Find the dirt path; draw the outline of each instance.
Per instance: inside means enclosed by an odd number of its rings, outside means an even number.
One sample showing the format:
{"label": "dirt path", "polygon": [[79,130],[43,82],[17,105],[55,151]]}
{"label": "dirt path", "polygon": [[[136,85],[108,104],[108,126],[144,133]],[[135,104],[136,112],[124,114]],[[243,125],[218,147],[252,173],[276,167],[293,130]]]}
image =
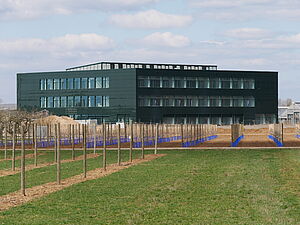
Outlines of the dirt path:
{"label": "dirt path", "polygon": [[200,148],[205,147],[230,147],[231,145],[231,135],[229,134],[218,134],[218,137],[215,139],[208,141],[207,141],[196,146],[197,147],[202,147]]}
{"label": "dirt path", "polygon": [[[36,166],[32,164],[26,166],[26,171],[27,171],[31,170],[48,166],[54,165],[57,163],[51,162],[48,163],[38,164],[38,166]],[[20,168],[18,167],[17,166],[15,171],[9,170],[0,170],[0,177],[11,175],[12,175],[16,174],[20,172]],[[83,159],[83,155],[76,157],[75,160],[70,159],[62,160],[61,159],[61,163],[66,163],[76,161],[82,160]],[[96,154],[92,153],[87,155],[87,159],[95,158],[103,154]]]}
{"label": "dirt path", "polygon": [[283,140],[284,139],[283,143],[284,141],[284,147],[300,147],[300,138],[298,138],[296,137],[296,133],[285,133],[284,136]]}
{"label": "dirt path", "polygon": [[[28,158],[34,158],[34,154],[26,154],[25,158],[27,159]],[[9,158],[6,158],[8,159],[1,159],[0,162],[6,161],[10,161],[13,159]],[[45,153],[38,153],[38,156],[43,155],[45,155]],[[17,160],[21,159],[21,156],[17,156],[19,157],[16,157],[16,161]]]}
{"label": "dirt path", "polygon": [[277,147],[277,146],[274,141],[273,141],[268,138],[268,134],[245,134],[245,138],[238,144],[238,147],[273,147]]}
{"label": "dirt path", "polygon": [[100,168],[87,172],[87,178],[83,178],[82,174],[71,177],[63,180],[61,185],[56,184],[56,182],[53,182],[30,188],[26,189],[26,196],[23,196],[19,191],[2,196],[0,196],[0,211],[4,211],[16,206],[18,206],[38,198],[42,197],[51,193],[59,191],[72,185],[91,180],[97,179],[111,174],[138,164],[156,159],[160,157],[165,156],[165,154],[160,154],[156,155],[145,155],[145,159],[134,159],[132,163],[128,162],[124,162],[121,166],[114,164],[108,166],[106,171]]}

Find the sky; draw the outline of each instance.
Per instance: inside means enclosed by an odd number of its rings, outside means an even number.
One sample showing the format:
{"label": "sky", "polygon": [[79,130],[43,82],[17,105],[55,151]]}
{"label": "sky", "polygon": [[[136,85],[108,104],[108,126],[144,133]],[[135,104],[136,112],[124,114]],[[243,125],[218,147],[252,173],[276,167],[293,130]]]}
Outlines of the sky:
{"label": "sky", "polygon": [[5,103],[16,103],[16,74],[20,72],[55,71],[60,71],[70,67],[103,61],[163,63],[201,64],[209,64],[218,65],[218,69],[225,70],[244,70],[279,71],[279,98],[291,98],[296,101],[300,99],[300,78],[298,72],[300,68],[300,0],[294,0],[146,0],[0,0],[0,102]]}

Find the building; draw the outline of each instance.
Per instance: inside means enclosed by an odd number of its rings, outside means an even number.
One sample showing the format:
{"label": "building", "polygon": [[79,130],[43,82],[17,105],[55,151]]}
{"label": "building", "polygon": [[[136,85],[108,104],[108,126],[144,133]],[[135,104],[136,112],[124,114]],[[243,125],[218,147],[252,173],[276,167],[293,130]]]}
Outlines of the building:
{"label": "building", "polygon": [[289,106],[279,106],[278,108],[278,112],[279,122],[283,122],[287,124],[295,124],[300,123],[300,102],[294,102]]}
{"label": "building", "polygon": [[105,120],[110,122],[123,121],[179,123],[203,123],[220,124],[243,123],[247,124],[262,123],[272,123],[277,121],[278,113],[277,109],[278,103],[278,72],[232,71],[218,70],[216,65],[186,65],[101,62],[99,63],[70,68],[65,71],[57,72],[23,73],[17,74],[17,101],[18,109],[33,110],[41,110],[46,109],[56,115],[66,115],[80,120],[91,119],[97,119],[99,123]]}

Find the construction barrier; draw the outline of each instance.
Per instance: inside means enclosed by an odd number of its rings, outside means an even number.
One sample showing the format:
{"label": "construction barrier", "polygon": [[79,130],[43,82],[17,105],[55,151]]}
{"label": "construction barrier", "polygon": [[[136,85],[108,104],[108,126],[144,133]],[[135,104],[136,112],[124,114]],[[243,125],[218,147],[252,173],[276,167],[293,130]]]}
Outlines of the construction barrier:
{"label": "construction barrier", "polygon": [[279,124],[270,124],[269,127],[269,135],[268,137],[275,142],[278,147],[282,147],[284,146],[283,139],[283,123]]}
{"label": "construction barrier", "polygon": [[244,137],[244,125],[240,124],[232,124],[231,127],[231,147],[237,147],[239,143]]}

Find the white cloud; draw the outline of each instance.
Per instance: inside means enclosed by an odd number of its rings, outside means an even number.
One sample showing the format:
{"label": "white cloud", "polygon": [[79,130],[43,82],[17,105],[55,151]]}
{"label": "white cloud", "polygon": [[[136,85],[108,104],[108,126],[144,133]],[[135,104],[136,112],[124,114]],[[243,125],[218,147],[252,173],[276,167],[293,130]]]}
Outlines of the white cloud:
{"label": "white cloud", "polygon": [[112,15],[110,18],[110,22],[121,27],[130,28],[142,28],[146,29],[150,28],[151,29],[162,28],[179,27],[183,27],[188,25],[192,22],[193,18],[191,16],[181,15],[166,14],[155,10],[147,10],[149,11],[145,11],[139,12],[135,14],[120,14]]}
{"label": "white cloud", "polygon": [[96,34],[81,34],[77,35],[73,34],[67,34],[67,35],[50,39],[39,39],[35,38],[27,39],[22,39],[5,41],[5,40],[0,41],[0,54],[11,54],[11,52],[19,52],[28,53],[39,52],[43,53],[47,52],[51,54],[57,52],[64,52],[80,50],[84,51],[105,50],[109,49],[114,47],[114,41],[108,37]]}
{"label": "white cloud", "polygon": [[198,13],[199,17],[206,18],[212,18],[220,20],[242,20],[249,19],[268,18],[273,20],[282,18],[295,19],[300,20],[300,1],[292,0],[230,0],[232,1],[224,0],[189,0],[191,7],[198,7]]}
{"label": "white cloud", "polygon": [[272,34],[270,31],[258,28],[238,28],[240,29],[235,29],[226,31],[225,34],[226,36],[239,39],[258,39],[267,38],[271,36]]}
{"label": "white cloud", "polygon": [[288,36],[283,36],[279,37],[279,40],[289,43],[294,44],[300,44],[300,33],[297,34]]}
{"label": "white cloud", "polygon": [[159,33],[161,32],[156,32],[145,37],[142,41],[144,44],[156,47],[166,47],[179,48],[188,46],[191,42],[189,38],[185,36],[181,35],[176,35],[169,32]]}
{"label": "white cloud", "polygon": [[160,0],[84,0],[86,1],[78,0],[1,0],[0,11],[0,19],[3,20],[29,19],[41,17],[53,14],[69,14],[78,12],[95,11],[115,11],[124,10],[137,9],[144,6],[154,4]]}

